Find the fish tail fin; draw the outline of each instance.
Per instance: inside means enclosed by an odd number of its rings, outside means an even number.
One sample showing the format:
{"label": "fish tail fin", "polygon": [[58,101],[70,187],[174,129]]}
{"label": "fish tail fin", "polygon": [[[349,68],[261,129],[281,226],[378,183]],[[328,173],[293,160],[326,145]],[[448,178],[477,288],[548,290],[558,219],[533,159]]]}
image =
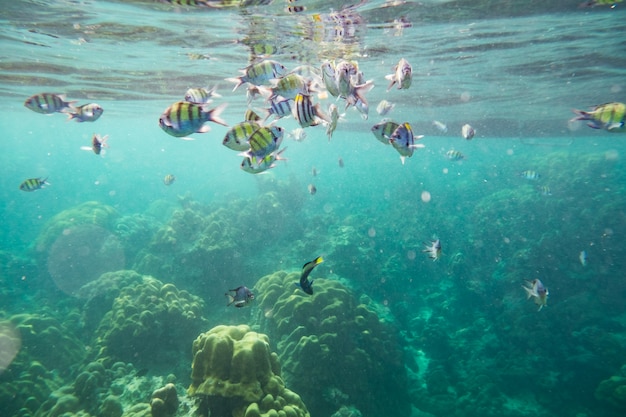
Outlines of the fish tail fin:
{"label": "fish tail fin", "polygon": [[227,103],[223,103],[218,106],[212,110],[206,111],[207,120],[211,121],[215,123],[220,124],[224,126],[228,126],[228,125],[220,116],[223,110],[227,107]]}
{"label": "fish tail fin", "polygon": [[234,78],[226,78],[225,80],[230,82],[234,82],[235,84],[235,85],[232,91],[234,91],[243,84],[246,82],[243,79],[243,77],[236,77]]}
{"label": "fish tail fin", "polygon": [[230,306],[235,301],[235,297],[230,294],[226,293],[225,294],[226,298],[227,296],[228,301],[227,306]]}
{"label": "fish tail fin", "polygon": [[356,86],[355,87],[354,95],[359,99],[365,104],[367,105],[368,102],[365,98],[365,94],[369,92],[374,86],[374,82],[372,80],[368,80],[363,84]]}
{"label": "fish tail fin", "polygon": [[319,103],[314,106],[314,109],[315,115],[327,123],[332,123],[332,120],[330,116],[325,112],[322,109]]}
{"label": "fish tail fin", "polygon": [[213,86],[213,87],[207,89],[209,96],[219,98],[223,96],[221,95],[216,92],[217,88],[217,86]]}
{"label": "fish tail fin", "polygon": [[572,109],[572,111],[576,116],[569,121],[588,120],[592,119],[590,113],[585,111],[576,109]]}

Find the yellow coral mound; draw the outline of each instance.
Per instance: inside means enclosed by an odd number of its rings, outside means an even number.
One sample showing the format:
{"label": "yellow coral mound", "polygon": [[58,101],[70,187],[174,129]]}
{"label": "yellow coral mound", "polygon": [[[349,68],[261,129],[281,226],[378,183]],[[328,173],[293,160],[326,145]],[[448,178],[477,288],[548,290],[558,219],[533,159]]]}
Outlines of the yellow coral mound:
{"label": "yellow coral mound", "polygon": [[309,417],[309,413],[299,396],[286,388],[280,375],[280,365],[276,353],[271,352],[268,337],[264,334],[253,332],[247,325],[231,326],[220,325],[198,336],[193,345],[192,383],[188,390],[189,396],[203,396],[205,400],[200,412],[209,415],[218,412],[222,415],[230,414],[234,417]]}

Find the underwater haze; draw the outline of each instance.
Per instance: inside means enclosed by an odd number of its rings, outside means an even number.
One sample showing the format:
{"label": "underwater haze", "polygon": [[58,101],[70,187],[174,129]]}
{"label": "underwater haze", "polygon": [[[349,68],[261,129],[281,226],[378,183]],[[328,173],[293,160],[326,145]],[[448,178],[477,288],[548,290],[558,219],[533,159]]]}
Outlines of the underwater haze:
{"label": "underwater haze", "polygon": [[22,417],[185,417],[617,417],[626,415],[626,37],[626,4],[620,0],[497,1],[493,0],[358,1],[298,0],[17,0],[4,3],[0,12],[0,125],[2,129],[0,196],[0,415]]}

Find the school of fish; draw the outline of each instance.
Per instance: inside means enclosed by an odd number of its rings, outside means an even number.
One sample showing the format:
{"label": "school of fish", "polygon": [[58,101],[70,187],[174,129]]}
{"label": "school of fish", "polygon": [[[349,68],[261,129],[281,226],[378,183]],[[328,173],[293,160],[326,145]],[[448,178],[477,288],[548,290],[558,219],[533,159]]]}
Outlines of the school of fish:
{"label": "school of fish", "polygon": [[[241,156],[240,168],[247,173],[260,174],[275,167],[278,161],[285,161],[283,144],[285,136],[297,143],[307,139],[306,129],[323,126],[329,142],[337,131],[345,111],[352,107],[358,112],[363,120],[368,120],[370,107],[367,95],[375,86],[374,80],[366,78],[357,61],[345,59],[323,61],[317,66],[303,65],[290,69],[276,60],[267,58],[254,61],[226,81],[234,83],[233,92],[244,86],[248,107],[242,116],[231,126],[222,116],[228,106],[227,102],[213,106],[213,101],[221,99],[216,86],[192,87],[175,99],[158,118],[158,126],[170,136],[190,140],[190,135],[208,133],[211,129],[209,123],[230,127],[222,139],[222,144]],[[421,141],[423,134],[415,134],[413,125],[407,121],[397,122],[387,117],[397,106],[384,98],[375,108],[377,115],[385,118],[372,125],[371,131],[377,140],[385,145],[390,145],[399,154],[402,164],[424,145]],[[104,109],[95,102],[77,106],[75,101],[68,101],[64,94],[42,92],[27,98],[23,105],[32,111],[47,115],[57,113],[68,114],[68,119],[80,123],[95,122],[103,115]],[[626,104],[619,101],[596,105],[587,110],[574,109],[575,116],[570,122],[585,121],[589,127],[611,133],[626,133]],[[384,77],[389,83],[386,90],[389,99],[415,86],[412,65],[403,56]],[[528,298],[532,298],[540,310],[547,305],[548,290],[538,278],[522,284]],[[228,304],[239,308],[248,305],[255,296],[245,285],[227,291]],[[321,256],[303,265],[300,281],[295,285],[308,295],[313,294],[313,281],[307,278],[312,270],[323,261]],[[226,1],[198,0],[167,0],[174,5],[219,8],[240,4],[239,0]],[[108,146],[108,135],[93,134],[90,145],[80,148],[103,156]],[[19,186],[20,190],[30,192],[42,189],[49,185],[48,178],[26,178]],[[423,252],[435,262],[442,258],[441,240],[437,239],[424,244]],[[300,127],[291,132],[278,125],[279,120],[292,116]],[[460,136],[470,142],[476,135],[475,129],[467,123],[461,127]],[[519,177],[531,181],[539,181],[543,177],[537,172],[530,169],[519,172]],[[449,161],[462,161],[467,158],[458,150],[450,149],[443,154]],[[595,0],[582,3],[581,8],[622,2],[618,0],[604,1]],[[443,122],[433,119],[432,126],[441,134],[447,134],[448,126]],[[327,15],[317,14],[313,18],[321,21],[328,20],[336,24],[338,17],[331,12]],[[537,187],[543,196],[552,196],[551,188],[545,183]],[[161,181],[167,186],[172,185],[177,177],[168,172]],[[297,13],[306,10],[303,6],[289,5],[290,12]],[[581,251],[579,257],[582,266],[587,265],[587,252]],[[311,195],[317,194],[317,187],[312,183],[306,187]],[[355,11],[357,5],[340,9],[347,15]],[[322,101],[326,99],[335,100],[325,107]],[[344,167],[343,159],[339,158],[339,166]],[[313,176],[318,174],[313,167]],[[236,119],[231,113],[228,118]]]}

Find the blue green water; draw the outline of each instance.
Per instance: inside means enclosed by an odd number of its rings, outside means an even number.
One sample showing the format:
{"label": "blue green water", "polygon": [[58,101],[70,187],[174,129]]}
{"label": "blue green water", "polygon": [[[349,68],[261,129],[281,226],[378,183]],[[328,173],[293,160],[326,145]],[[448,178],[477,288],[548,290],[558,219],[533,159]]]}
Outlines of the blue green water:
{"label": "blue green water", "polygon": [[[539,2],[441,1],[405,2],[370,1],[342,10],[338,2],[273,0],[270,4],[220,8],[180,6],[154,1],[21,1],[3,5],[0,15],[0,125],[2,129],[0,197],[0,416],[121,416],[105,404],[121,404],[124,416],[150,415],[150,394],[173,381],[181,401],[176,416],[194,414],[193,399],[184,395],[190,383],[191,347],[197,335],[221,324],[244,324],[269,335],[271,348],[280,357],[286,386],[300,395],[312,417],[369,416],[622,416],[626,410],[626,182],[624,133],[611,133],[570,122],[573,110],[625,99],[626,59],[624,4],[581,8],[578,1]],[[317,68],[325,60],[352,59],[375,86],[368,94],[369,119],[337,100],[343,116],[330,142],[323,126],[307,127],[304,141],[284,138],[285,159],[263,174],[253,175],[240,170],[241,156],[220,144],[228,128],[210,122],[211,131],[181,141],[158,127],[159,116],[191,87],[218,86],[213,105],[228,103],[222,116],[230,126],[242,121],[247,105],[244,85],[233,92],[229,79],[261,55],[293,68],[306,64]],[[316,298],[309,318],[279,315],[268,304],[278,300],[258,292],[283,271],[298,274],[302,265],[321,254],[325,261],[311,273],[321,291],[327,284],[348,288],[349,298]],[[410,123],[424,146],[402,164],[397,151],[377,141],[369,129],[381,120],[375,109],[382,98],[397,104],[387,118]],[[81,104],[97,102],[105,111],[94,123],[66,121],[65,114],[40,115],[22,106],[27,97],[44,92],[63,94]],[[408,90],[387,89],[386,77],[401,57],[413,64],[413,83]],[[226,291],[242,285],[255,290],[257,299],[244,308],[227,307]],[[540,310],[521,286],[537,278],[549,289],[547,305]],[[110,136],[103,156],[83,150],[95,133]],[[303,357],[305,334],[323,341],[319,356]],[[50,185],[31,193],[19,190],[22,180],[47,177]],[[434,239],[442,241],[442,257],[434,263],[423,250]],[[288,282],[280,291],[294,304],[307,295]],[[477,132],[472,141],[461,138],[461,126],[469,122]],[[379,319],[364,329],[360,304]],[[291,116],[275,123],[290,132],[300,126]],[[466,156],[458,162],[445,157],[451,148]],[[313,96],[326,109],[335,99]],[[536,171],[538,180],[522,178],[522,171]],[[448,125],[445,133],[433,126],[435,119]],[[251,108],[262,109],[268,104],[257,98]],[[166,174],[176,175],[172,185],[162,183]],[[168,282],[181,291],[175,295],[165,290]],[[342,343],[323,342],[332,336]]]}

